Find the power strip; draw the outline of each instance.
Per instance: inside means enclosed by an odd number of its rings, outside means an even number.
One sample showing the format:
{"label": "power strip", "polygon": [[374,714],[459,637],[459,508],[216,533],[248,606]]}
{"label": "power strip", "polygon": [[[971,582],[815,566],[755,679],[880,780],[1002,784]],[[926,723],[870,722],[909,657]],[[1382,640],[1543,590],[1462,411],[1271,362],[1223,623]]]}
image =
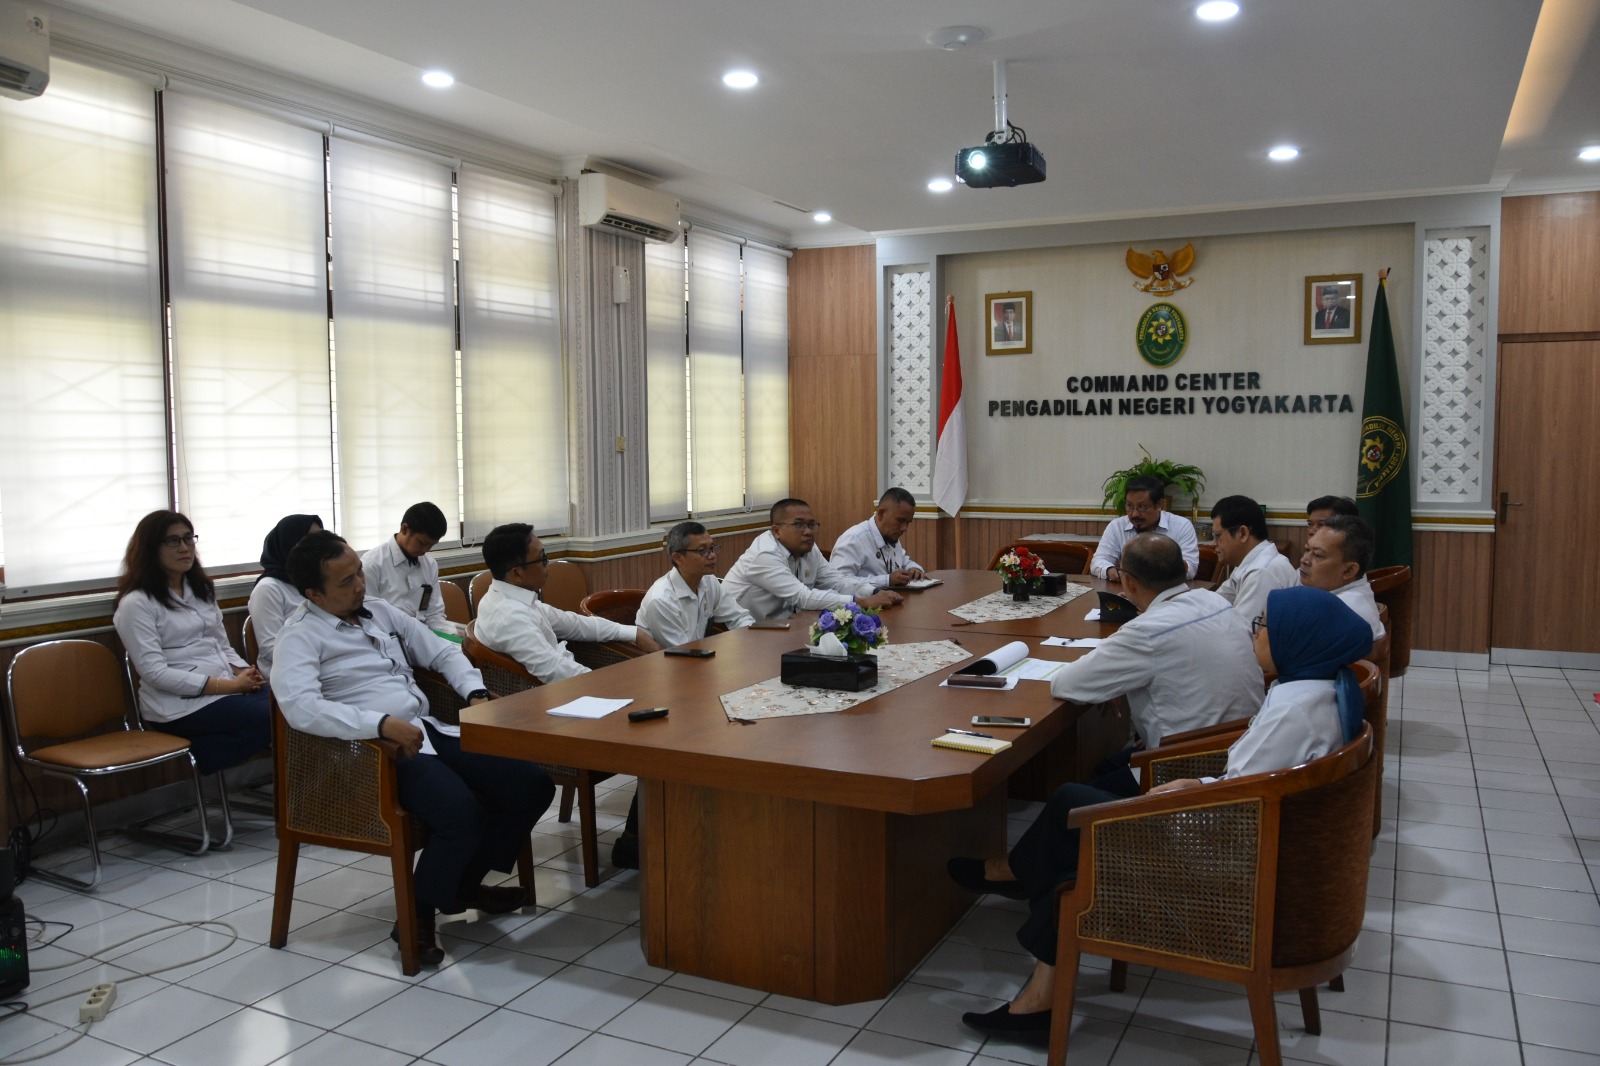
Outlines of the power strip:
{"label": "power strip", "polygon": [[86,1022],[103,1020],[116,998],[117,985],[113,982],[98,984],[92,987],[79,1009],[79,1022]]}

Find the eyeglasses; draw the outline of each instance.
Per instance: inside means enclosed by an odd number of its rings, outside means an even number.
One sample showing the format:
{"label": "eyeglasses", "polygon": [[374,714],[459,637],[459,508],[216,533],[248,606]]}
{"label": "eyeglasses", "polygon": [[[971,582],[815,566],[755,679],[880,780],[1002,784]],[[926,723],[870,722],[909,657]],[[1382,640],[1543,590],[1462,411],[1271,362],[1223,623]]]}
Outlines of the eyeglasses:
{"label": "eyeglasses", "polygon": [[548,562],[548,554],[547,550],[542,550],[540,555],[536,558],[528,559],[518,565],[524,567],[538,565],[546,565]]}
{"label": "eyeglasses", "polygon": [[814,532],[820,528],[820,522],[815,520],[808,520],[797,519],[782,524],[793,528],[802,532]]}
{"label": "eyeglasses", "polygon": [[714,557],[718,554],[718,547],[715,543],[708,546],[700,548],[688,548],[684,549],[684,553],[697,555],[704,559],[710,559]]}
{"label": "eyeglasses", "polygon": [[191,533],[184,535],[175,535],[164,537],[160,542],[162,546],[169,548],[177,548],[181,546],[194,547],[198,539],[196,534]]}
{"label": "eyeglasses", "polygon": [[1125,505],[1125,509],[1126,513],[1131,514],[1144,515],[1159,510],[1158,506],[1146,503],[1135,505]]}
{"label": "eyeglasses", "polygon": [[1259,616],[1251,621],[1251,634],[1253,640],[1260,631],[1266,627],[1266,623],[1264,617]]}

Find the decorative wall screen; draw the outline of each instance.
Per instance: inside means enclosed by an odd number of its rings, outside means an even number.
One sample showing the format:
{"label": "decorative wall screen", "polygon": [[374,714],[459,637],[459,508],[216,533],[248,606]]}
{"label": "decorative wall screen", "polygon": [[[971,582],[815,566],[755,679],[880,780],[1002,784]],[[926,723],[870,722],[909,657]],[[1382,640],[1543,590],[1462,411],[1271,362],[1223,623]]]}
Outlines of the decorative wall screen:
{"label": "decorative wall screen", "polygon": [[1489,240],[1486,226],[1473,229],[1429,232],[1425,240],[1418,459],[1418,503],[1476,504],[1483,501],[1489,339],[1487,313]]}
{"label": "decorative wall screen", "polygon": [[931,310],[931,272],[920,266],[891,273],[890,312],[891,338],[887,393],[887,485],[898,486],[923,497],[932,491],[932,451],[935,384],[932,377]]}

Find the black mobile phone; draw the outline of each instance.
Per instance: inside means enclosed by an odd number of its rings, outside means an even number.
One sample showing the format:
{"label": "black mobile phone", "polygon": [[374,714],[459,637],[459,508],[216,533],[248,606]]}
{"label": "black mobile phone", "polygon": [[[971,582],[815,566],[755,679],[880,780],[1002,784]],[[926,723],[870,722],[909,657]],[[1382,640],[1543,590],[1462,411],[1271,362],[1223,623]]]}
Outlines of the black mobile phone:
{"label": "black mobile phone", "polygon": [[1031,718],[1025,717],[977,715],[972,718],[972,724],[976,726],[1005,727],[1027,727],[1032,725]]}
{"label": "black mobile phone", "polygon": [[714,649],[676,647],[663,650],[664,654],[670,656],[698,658],[707,658],[714,657],[716,653]]}
{"label": "black mobile phone", "polygon": [[656,707],[645,709],[636,710],[628,713],[629,722],[638,722],[667,717],[668,713],[668,707]]}

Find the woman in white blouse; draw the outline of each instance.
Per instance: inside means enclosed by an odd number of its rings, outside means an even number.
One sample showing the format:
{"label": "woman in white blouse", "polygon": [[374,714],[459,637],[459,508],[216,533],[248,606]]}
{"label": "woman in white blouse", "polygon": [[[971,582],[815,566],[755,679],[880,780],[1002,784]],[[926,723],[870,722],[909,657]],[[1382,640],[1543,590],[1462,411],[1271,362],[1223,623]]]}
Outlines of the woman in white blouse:
{"label": "woman in white blouse", "polygon": [[154,511],[139,522],[126,550],[113,623],[139,677],[139,708],[148,727],[188,739],[200,773],[209,774],[237,764],[270,745],[268,694],[261,675],[236,655],[227,638],[212,582],[199,562],[193,525],[182,513]]}
{"label": "woman in white blouse", "polygon": [[306,534],[324,529],[319,516],[296,514],[282,518],[265,537],[260,562],[263,570],[249,596],[248,611],[258,651],[256,667],[263,679],[270,681],[273,656],[278,633],[287,617],[305,600],[289,579],[286,567],[288,554]]}

